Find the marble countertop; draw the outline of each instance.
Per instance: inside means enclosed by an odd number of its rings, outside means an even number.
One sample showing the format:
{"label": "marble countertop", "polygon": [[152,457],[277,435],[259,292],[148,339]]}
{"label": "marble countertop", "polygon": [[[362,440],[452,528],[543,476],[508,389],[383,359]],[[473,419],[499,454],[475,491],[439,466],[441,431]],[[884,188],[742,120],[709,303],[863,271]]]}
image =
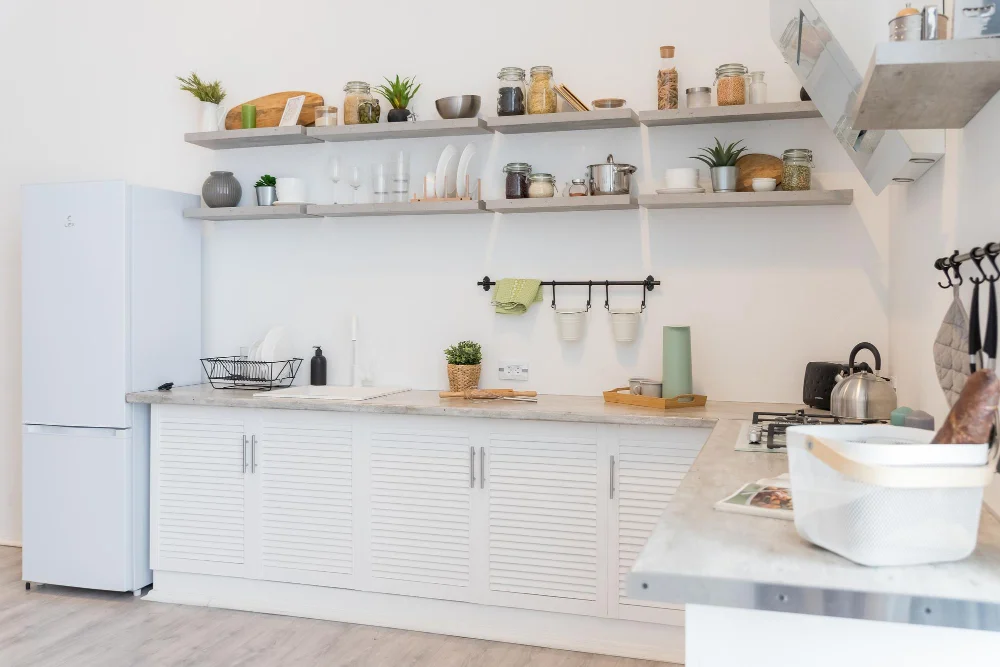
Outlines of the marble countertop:
{"label": "marble countertop", "polygon": [[364,401],[337,401],[316,399],[268,398],[255,396],[253,391],[216,389],[207,384],[173,388],[169,391],[147,391],[127,394],[126,400],[131,403],[194,405],[226,407],[332,411],[343,412],[449,416],[524,420],[713,428],[718,420],[747,419],[756,411],[791,411],[802,406],[782,404],[709,401],[705,407],[664,410],[617,404],[605,403],[602,396],[539,395],[537,403],[497,400],[441,399],[436,391],[412,391]]}
{"label": "marble countertop", "polygon": [[792,521],[716,511],[714,503],[736,491],[742,484],[788,472],[786,455],[737,452],[733,450],[742,421],[721,419],[666,510],[635,564],[627,584],[630,597],[676,603],[703,604],[1000,631],[1000,522],[984,505],[978,546],[972,556],[960,562],[922,566],[873,568],[861,566],[800,539]]}

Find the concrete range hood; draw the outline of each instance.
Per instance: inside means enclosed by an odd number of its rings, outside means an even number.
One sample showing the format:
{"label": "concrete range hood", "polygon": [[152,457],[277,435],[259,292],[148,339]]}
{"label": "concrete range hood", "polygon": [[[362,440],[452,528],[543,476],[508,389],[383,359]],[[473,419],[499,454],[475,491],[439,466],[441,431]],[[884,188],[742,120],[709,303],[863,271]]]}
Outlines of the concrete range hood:
{"label": "concrete range hood", "polygon": [[933,166],[944,155],[944,130],[938,130],[856,130],[851,120],[863,78],[836,38],[833,32],[810,0],[770,0],[770,27],[773,40],[843,147],[874,193],[878,194],[890,183],[912,183]]}

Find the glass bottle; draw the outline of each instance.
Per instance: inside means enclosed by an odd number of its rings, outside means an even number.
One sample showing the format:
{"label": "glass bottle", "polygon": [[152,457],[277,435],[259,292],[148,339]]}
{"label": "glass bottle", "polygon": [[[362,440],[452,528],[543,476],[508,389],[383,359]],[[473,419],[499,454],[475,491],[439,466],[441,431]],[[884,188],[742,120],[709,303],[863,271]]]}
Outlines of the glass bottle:
{"label": "glass bottle", "polygon": [[524,69],[517,67],[505,67],[499,73],[497,77],[500,81],[497,102],[497,112],[499,116],[505,116],[524,115],[526,91]]}
{"label": "glass bottle", "polygon": [[813,153],[808,149],[789,149],[784,151],[782,155],[783,166],[781,190],[788,191],[807,190],[811,189],[811,176]]}
{"label": "glass bottle", "polygon": [[764,81],[764,71],[755,71],[750,73],[750,104],[765,104],[767,101],[767,85]]}
{"label": "glass bottle", "polygon": [[678,86],[679,82],[677,70],[673,65],[673,59],[676,47],[670,46],[660,46],[661,65],[657,75],[657,109],[662,110],[670,110],[678,108],[679,91]]}
{"label": "glass bottle", "polygon": [[553,69],[548,66],[535,66],[530,69],[530,79],[527,96],[528,95],[527,112],[531,114],[555,113],[557,107],[556,94],[552,84]]}
{"label": "glass bottle", "polygon": [[343,121],[345,125],[360,124],[359,107],[362,101],[369,101],[373,99],[370,86],[368,83],[361,81],[350,81],[344,86],[345,96],[343,108]]}
{"label": "glass bottle", "polygon": [[581,178],[573,179],[567,189],[567,196],[572,197],[583,196],[587,196],[588,190],[585,179]]}
{"label": "glass bottle", "polygon": [[736,62],[719,66],[716,70],[716,77],[715,82],[717,98],[717,105],[722,106],[741,105],[746,104],[747,68],[743,65]]}
{"label": "glass bottle", "polygon": [[502,170],[506,174],[505,187],[505,195],[506,199],[516,199],[527,198],[528,194],[528,177],[531,171],[531,164],[516,162],[514,163],[508,163]]}

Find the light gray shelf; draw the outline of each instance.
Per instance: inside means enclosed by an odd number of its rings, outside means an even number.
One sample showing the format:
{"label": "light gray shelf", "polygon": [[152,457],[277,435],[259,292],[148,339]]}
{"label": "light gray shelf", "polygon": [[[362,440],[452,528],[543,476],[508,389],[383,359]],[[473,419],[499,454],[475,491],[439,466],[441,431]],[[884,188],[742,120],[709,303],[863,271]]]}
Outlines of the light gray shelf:
{"label": "light gray shelf", "polygon": [[810,190],[804,191],[743,192],[727,193],[675,194],[662,194],[642,195],[638,196],[638,205],[648,209],[715,208],[801,206],[851,205],[853,199],[853,190]]}
{"label": "light gray shelf", "polygon": [[756,105],[715,106],[689,109],[645,111],[639,112],[639,123],[650,127],[720,123],[799,119],[806,118],[820,118],[821,114],[812,102],[780,102]]}
{"label": "light gray shelf", "polygon": [[220,221],[225,220],[253,220],[307,218],[313,216],[307,212],[307,205],[301,205],[249,206],[238,207],[206,208],[208,207],[185,209],[183,213],[185,218]]}
{"label": "light gray shelf", "polygon": [[326,142],[341,142],[401,138],[437,137],[460,136],[489,133],[484,118],[464,118],[462,119],[445,119],[408,122],[344,125],[329,127],[311,127],[307,129],[307,136]]}
{"label": "light gray shelf", "polygon": [[506,213],[554,212],[623,210],[639,208],[636,199],[633,195],[608,195],[606,196],[567,197],[512,199],[489,200],[484,203],[487,211]]}
{"label": "light gray shelf", "polygon": [[406,202],[374,203],[319,205],[309,205],[307,210],[311,216],[338,217],[382,216],[405,215],[432,215],[480,213],[484,211],[484,201]]}
{"label": "light gray shelf", "polygon": [[487,128],[498,133],[511,134],[549,132],[579,130],[609,129],[635,127],[639,126],[639,118],[633,110],[626,108],[601,110],[582,112],[577,111],[514,116],[500,116],[487,118]]}
{"label": "light gray shelf", "polygon": [[305,127],[301,126],[278,127],[226,130],[210,132],[187,133],[184,137],[186,142],[214,150],[316,143],[320,140],[307,136]]}

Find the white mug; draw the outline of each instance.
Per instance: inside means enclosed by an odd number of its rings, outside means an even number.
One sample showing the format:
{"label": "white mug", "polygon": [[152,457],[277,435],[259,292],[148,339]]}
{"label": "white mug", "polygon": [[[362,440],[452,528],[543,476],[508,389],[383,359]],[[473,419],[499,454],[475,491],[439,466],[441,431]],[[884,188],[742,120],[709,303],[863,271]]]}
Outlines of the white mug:
{"label": "white mug", "polygon": [[697,188],[699,180],[699,170],[696,168],[675,168],[666,170],[666,188],[670,189],[693,188]]}
{"label": "white mug", "polygon": [[299,178],[284,177],[286,178],[276,178],[276,185],[277,203],[289,202],[302,203],[306,202],[306,189],[304,180]]}

